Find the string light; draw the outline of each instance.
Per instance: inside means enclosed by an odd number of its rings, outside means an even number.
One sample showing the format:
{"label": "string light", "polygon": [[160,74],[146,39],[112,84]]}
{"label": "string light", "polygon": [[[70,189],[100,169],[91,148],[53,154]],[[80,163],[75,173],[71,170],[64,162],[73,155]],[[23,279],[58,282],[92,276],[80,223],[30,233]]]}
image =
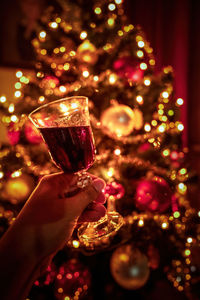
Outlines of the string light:
{"label": "string light", "polygon": [[150,124],[146,123],[144,126],[144,130],[147,132],[150,132],[151,131],[151,127]]}
{"label": "string light", "polygon": [[108,7],[110,11],[114,11],[116,8],[115,4],[111,3],[108,5]]}
{"label": "string light", "polygon": [[82,40],[86,38],[87,36],[87,32],[86,31],[82,31],[80,35],[80,37]]}
{"label": "string light", "polygon": [[136,101],[140,104],[143,104],[143,97],[139,95],[136,97]]}
{"label": "string light", "polygon": [[101,14],[101,12],[102,12],[100,7],[96,7],[94,10],[95,13],[97,14]]}
{"label": "string light", "polygon": [[144,78],[144,85],[149,86],[150,86],[151,82],[151,80],[146,78],[145,80]]}
{"label": "string light", "polygon": [[145,44],[144,45],[144,41],[140,40],[139,42],[138,40],[138,47],[143,48]]}
{"label": "string light", "polygon": [[179,106],[183,105],[184,102],[182,98],[178,98],[176,101],[176,104]]}
{"label": "string light", "polygon": [[3,103],[5,103],[7,99],[6,98],[5,96],[1,96],[0,98],[0,102]]}

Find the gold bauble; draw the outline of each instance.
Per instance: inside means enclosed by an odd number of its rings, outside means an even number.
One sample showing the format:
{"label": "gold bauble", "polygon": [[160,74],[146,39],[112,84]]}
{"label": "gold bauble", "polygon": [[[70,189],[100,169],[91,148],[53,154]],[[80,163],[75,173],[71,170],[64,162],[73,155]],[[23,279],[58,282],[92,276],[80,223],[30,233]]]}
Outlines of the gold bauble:
{"label": "gold bauble", "polygon": [[128,135],[134,130],[135,126],[134,111],[128,106],[120,104],[121,105],[116,105],[110,107],[104,111],[101,117],[101,123],[103,127],[107,129],[110,133],[119,137]]}
{"label": "gold bauble", "polygon": [[112,255],[110,263],[110,267],[112,275],[116,282],[122,287],[129,290],[133,290],[138,289],[145,285],[149,277],[150,272],[148,265],[148,260],[146,256],[140,252],[140,250],[132,247],[132,245],[124,245],[117,249],[116,249]]}
{"label": "gold bauble", "polygon": [[34,181],[32,177],[28,175],[24,174],[18,177],[8,179],[4,187],[4,194],[7,199],[11,202],[15,204],[23,201],[26,200],[34,188]]}
{"label": "gold bauble", "polygon": [[91,64],[91,65],[95,64],[98,59],[97,49],[96,48],[89,40],[85,40],[82,44],[80,44],[77,50],[77,53],[79,61],[83,63]]}

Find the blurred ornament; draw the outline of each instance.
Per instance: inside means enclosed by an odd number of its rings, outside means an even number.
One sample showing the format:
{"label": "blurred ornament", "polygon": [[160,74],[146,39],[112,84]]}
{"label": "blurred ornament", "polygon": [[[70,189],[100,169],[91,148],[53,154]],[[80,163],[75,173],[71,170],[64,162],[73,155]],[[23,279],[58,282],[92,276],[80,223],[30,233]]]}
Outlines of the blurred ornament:
{"label": "blurred ornament", "polygon": [[138,152],[141,153],[143,153],[149,151],[151,149],[151,145],[150,144],[146,142],[146,143],[141,144],[138,148]]}
{"label": "blurred ornament", "polygon": [[69,297],[69,299],[71,299],[75,296],[77,296],[77,299],[81,299],[81,297],[85,296],[86,292],[89,287],[91,283],[91,275],[87,267],[86,267],[76,259],[72,259],[60,266],[58,273],[55,280],[55,292],[54,292],[56,299],[61,300],[65,299],[65,297]]}
{"label": "blurred ornament", "polygon": [[134,82],[137,82],[143,78],[144,74],[144,70],[141,70],[140,68],[139,61],[134,58],[134,57],[129,56],[125,56],[116,60],[113,65],[113,68],[118,76],[128,79]]}
{"label": "blurred ornament", "polygon": [[24,130],[25,136],[28,141],[33,144],[40,144],[43,140],[40,133],[37,128],[36,128],[32,122],[28,121],[27,121],[25,125]]}
{"label": "blurred ornament", "polygon": [[138,289],[145,285],[149,277],[150,272],[149,270],[147,257],[143,254],[137,249],[130,245],[124,245],[117,249],[116,249],[112,255],[110,263],[111,272],[113,277],[120,286],[124,288],[129,290],[133,290]]}
{"label": "blurred ornament", "polygon": [[170,207],[172,199],[172,193],[171,189],[169,185],[163,178],[156,176],[154,176],[151,180],[143,179],[138,185],[136,191],[136,206],[141,210],[146,210],[148,211],[161,213],[165,211]]}
{"label": "blurred ornament", "polygon": [[34,188],[34,181],[32,177],[26,174],[24,174],[18,177],[10,178],[6,181],[6,182],[4,186],[3,196],[11,202],[11,203],[16,204],[21,202],[25,200],[27,200],[28,197],[33,190]]}
{"label": "blurred ornament", "polygon": [[157,269],[159,266],[160,261],[160,257],[158,249],[156,248],[151,244],[151,246],[150,244],[147,251],[147,255],[149,260],[149,264],[148,264],[150,268],[155,269]]}
{"label": "blurred ornament", "polygon": [[114,182],[113,182],[106,184],[106,187],[104,188],[104,192],[105,196],[113,196],[115,199],[119,199],[123,197],[125,192],[124,188],[120,183]]}
{"label": "blurred ornament", "polygon": [[42,287],[46,285],[46,286],[50,284],[54,281],[57,274],[56,269],[56,267],[54,263],[52,262],[46,269],[43,273],[43,275],[37,279],[34,283],[35,287],[36,286]]}
{"label": "blurred ornament", "polygon": [[59,84],[59,81],[57,77],[53,76],[46,76],[41,80],[40,87],[44,89],[45,89],[49,90],[47,89],[52,89],[56,88]]}
{"label": "blurred ornament", "polygon": [[11,145],[15,145],[19,142],[20,136],[20,131],[17,129],[15,129],[15,125],[12,123],[11,123],[8,128],[8,133],[7,131],[8,139]]}
{"label": "blurred ornament", "polygon": [[93,65],[97,62],[98,58],[97,50],[95,46],[88,40],[86,40],[81,44],[80,44],[77,50],[77,55],[78,59],[80,62],[89,64]]}
{"label": "blurred ornament", "polygon": [[132,132],[135,127],[136,122],[134,118],[134,113],[132,109],[128,106],[120,104],[121,105],[115,105],[110,107],[105,110],[101,116],[101,122],[102,126],[106,128],[110,133],[119,137],[128,135]]}

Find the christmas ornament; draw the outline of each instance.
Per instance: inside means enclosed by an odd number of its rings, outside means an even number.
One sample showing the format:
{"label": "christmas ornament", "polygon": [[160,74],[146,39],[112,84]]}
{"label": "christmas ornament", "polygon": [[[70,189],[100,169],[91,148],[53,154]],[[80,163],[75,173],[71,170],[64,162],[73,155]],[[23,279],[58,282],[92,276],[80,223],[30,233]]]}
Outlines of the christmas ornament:
{"label": "christmas ornament", "polygon": [[6,182],[4,186],[4,190],[3,194],[7,200],[8,199],[11,203],[15,204],[19,203],[27,199],[30,194],[34,188],[34,181],[32,177],[26,174],[21,175],[21,176],[13,178],[9,178]]}
{"label": "christmas ornament", "polygon": [[40,84],[40,87],[44,89],[54,89],[57,85],[58,87],[59,82],[58,78],[54,76],[45,76],[42,80]]}
{"label": "christmas ornament", "polygon": [[56,269],[56,267],[54,263],[52,262],[47,268],[44,272],[42,276],[37,279],[34,283],[35,287],[36,286],[42,287],[46,285],[46,286],[52,283],[54,280],[57,274]]}
{"label": "christmas ornament", "polygon": [[88,269],[81,263],[77,260],[76,259],[72,259],[60,266],[58,273],[55,280],[55,295],[56,299],[61,300],[65,299],[65,297],[71,299],[75,296],[77,296],[77,299],[81,299],[85,294],[91,283],[91,275]]}
{"label": "christmas ornament", "polygon": [[156,176],[155,176],[150,180],[144,179],[137,185],[135,200],[136,198],[136,206],[141,210],[146,210],[148,211],[161,213],[165,211],[170,207],[171,203],[172,196],[172,192],[169,185],[163,178]]}
{"label": "christmas ornament", "polygon": [[140,130],[143,126],[143,116],[142,112],[138,109],[135,109],[133,110],[134,114],[134,118],[135,122],[134,127],[136,130]]}
{"label": "christmas ornament", "polygon": [[104,111],[101,117],[101,122],[103,127],[107,129],[110,133],[119,137],[128,135],[132,132],[135,127],[135,123],[134,114],[133,110],[128,106],[120,104],[121,105],[115,105],[108,108]]}
{"label": "christmas ornament", "polygon": [[104,189],[104,193],[106,197],[112,196],[116,199],[119,199],[123,197],[125,192],[124,188],[120,183],[114,182],[113,182],[106,184],[106,187]]}
{"label": "christmas ornament", "polygon": [[80,44],[77,50],[77,57],[80,62],[89,64],[93,65],[97,62],[98,58],[97,50],[95,46],[88,40],[86,40],[81,44]]}
{"label": "christmas ornament", "polygon": [[117,74],[119,76],[123,78],[128,79],[134,82],[137,82],[142,79],[144,75],[144,71],[140,69],[139,61],[134,58],[134,57],[129,56],[125,56],[116,60],[113,65],[113,68]]}
{"label": "christmas ornament", "polygon": [[24,128],[24,133],[26,138],[30,143],[35,144],[40,144],[43,140],[41,136],[41,135],[37,129],[33,124],[32,122],[28,121],[27,121]]}
{"label": "christmas ornament", "polygon": [[148,261],[147,257],[143,254],[137,249],[136,249],[131,245],[124,245],[117,249],[116,249],[112,255],[110,263],[111,272],[113,277],[120,286],[124,288],[129,290],[133,290],[141,288],[147,282],[150,273],[148,265]]}

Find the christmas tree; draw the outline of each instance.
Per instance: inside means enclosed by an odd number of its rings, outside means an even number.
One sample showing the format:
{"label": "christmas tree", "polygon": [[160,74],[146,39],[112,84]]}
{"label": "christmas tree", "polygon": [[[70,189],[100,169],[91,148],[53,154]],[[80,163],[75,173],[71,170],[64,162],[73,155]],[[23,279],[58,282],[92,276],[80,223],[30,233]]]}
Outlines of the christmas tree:
{"label": "christmas tree", "polygon": [[154,69],[156,63],[152,49],[141,29],[129,23],[124,13],[122,0],[109,1],[105,0],[93,1],[83,0],[69,1],[59,0],[45,11],[36,29],[35,37],[32,43],[37,57],[33,72],[16,71],[15,99],[0,98],[2,127],[5,131],[6,137],[2,143],[0,155],[1,161],[1,191],[1,234],[3,234],[15,218],[41,177],[59,170],[50,158],[46,146],[36,128],[28,119],[28,114],[39,106],[61,98],[78,95],[88,96],[91,123],[96,147],[96,159],[89,172],[104,179],[106,183],[105,194],[107,198],[107,207],[109,211],[116,210],[123,218],[123,225],[112,235],[93,243],[78,239],[76,232],[63,250],[58,253],[44,275],[35,282],[30,294],[30,299],[113,299],[131,299],[135,296],[143,300],[159,278],[167,278],[175,288],[189,299],[195,299],[199,275],[197,254],[199,249],[199,231],[198,222],[200,215],[190,204],[187,191],[194,177],[186,160],[188,149],[182,147],[181,136],[184,126],[179,120],[183,98],[174,99],[173,82],[173,71],[170,66],[164,67],[158,75]]}

